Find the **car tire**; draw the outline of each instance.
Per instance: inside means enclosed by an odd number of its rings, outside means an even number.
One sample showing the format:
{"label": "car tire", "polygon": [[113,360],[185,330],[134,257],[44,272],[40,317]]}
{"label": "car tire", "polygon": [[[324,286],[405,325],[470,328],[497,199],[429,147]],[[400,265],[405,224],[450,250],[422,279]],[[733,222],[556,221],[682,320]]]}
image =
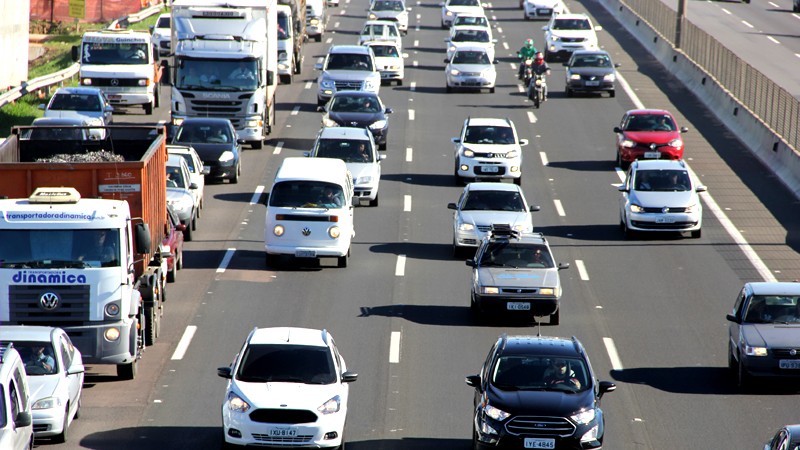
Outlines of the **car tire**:
{"label": "car tire", "polygon": [[560,309],[561,308],[557,309],[555,313],[551,314],[549,317],[549,324],[552,325],[559,325],[560,323]]}
{"label": "car tire", "polygon": [[174,258],[172,269],[167,272],[167,282],[172,283],[176,282],[177,274],[178,259],[177,254],[176,254]]}
{"label": "car tire", "polygon": [[263,141],[261,140],[257,140],[253,141],[250,141],[249,143],[252,149],[256,150],[260,150],[261,149],[263,145]]}
{"label": "car tire", "polygon": [[61,444],[67,441],[68,430],[69,414],[69,405],[66,405],[63,420],[63,428],[61,433],[53,437],[53,442]]}
{"label": "car tire", "polygon": [[453,91],[452,87],[451,87],[448,85],[446,85],[446,91],[447,93],[451,93]]}
{"label": "car tire", "polygon": [[322,39],[322,35],[320,34],[315,36],[315,41],[317,42],[321,42]]}
{"label": "car tire", "polygon": [[385,143],[378,144],[378,150],[387,150],[388,143],[387,142],[383,142]]}
{"label": "car tire", "polygon": [[238,184],[239,180],[239,177],[241,173],[241,166],[239,165],[236,170],[233,176],[230,180],[230,184]]}
{"label": "car tire", "polygon": [[280,83],[283,84],[292,84],[293,79],[292,74],[287,74],[289,75],[280,75]]}
{"label": "car tire", "polygon": [[495,93],[495,87],[491,87],[490,89],[489,87],[489,93],[493,93],[491,94]]}
{"label": "car tire", "polygon": [[397,86],[403,86],[403,80],[401,79],[399,80],[397,80]]}
{"label": "car tire", "polygon": [[116,367],[117,371],[117,375],[120,380],[132,380],[136,377],[138,370],[138,359],[134,359],[134,361],[130,363],[124,364],[118,364]]}
{"label": "car tire", "polygon": [[635,233],[633,229],[632,231],[627,225],[627,219],[623,217],[623,225],[622,223],[623,229],[623,235],[624,239],[629,240],[633,238]]}
{"label": "car tire", "polygon": [[192,241],[193,237],[193,233],[191,227],[192,226],[186,226],[184,230],[183,231],[184,237],[184,241],[188,241],[186,242]]}
{"label": "car tire", "polygon": [[376,197],[372,200],[369,201],[369,206],[371,207],[375,207],[379,206],[379,198],[377,194]]}
{"label": "car tire", "polygon": [[568,88],[566,88],[566,96],[569,97],[573,97],[574,95],[574,93],[572,89]]}
{"label": "car tire", "polygon": [[155,99],[154,101],[150,103],[144,104],[144,111],[146,115],[152,115],[153,113]]}
{"label": "car tire", "polygon": [[340,268],[346,268],[348,265],[350,253],[350,249],[348,249],[348,251],[346,255],[339,257],[337,257],[337,267]]}
{"label": "car tire", "polygon": [[691,232],[691,236],[693,239],[697,239],[701,238],[702,234],[702,229],[699,229]]}
{"label": "car tire", "polygon": [[79,396],[77,401],[77,405],[73,418],[73,420],[76,420],[80,418],[81,412],[81,408],[82,404],[81,401],[81,397]]}
{"label": "car tire", "polygon": [[194,213],[193,217],[191,221],[191,225],[192,231],[196,231],[196,229],[197,223],[196,225],[197,219],[197,215],[195,210]]}
{"label": "car tire", "polygon": [[750,381],[750,377],[745,368],[743,363],[740,357],[737,365],[736,378],[736,384],[739,389],[745,389],[749,387]]}
{"label": "car tire", "polygon": [[156,108],[160,107],[160,84],[156,84],[155,86],[154,93],[154,105],[153,103],[154,108]]}
{"label": "car tire", "polygon": [[175,265],[179,271],[180,270],[183,268],[183,261],[182,248],[177,255],[176,258],[176,263]]}
{"label": "car tire", "polygon": [[610,90],[609,92],[609,96],[612,98],[616,97],[615,96],[615,90]]}
{"label": "car tire", "polygon": [[552,56],[546,49],[544,53],[544,58],[545,62],[552,62]]}

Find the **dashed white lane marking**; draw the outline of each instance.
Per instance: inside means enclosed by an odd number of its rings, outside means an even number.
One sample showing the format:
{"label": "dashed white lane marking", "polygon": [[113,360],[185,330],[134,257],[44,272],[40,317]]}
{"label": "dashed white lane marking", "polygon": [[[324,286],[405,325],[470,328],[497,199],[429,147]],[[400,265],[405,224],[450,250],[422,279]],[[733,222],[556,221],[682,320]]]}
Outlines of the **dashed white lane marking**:
{"label": "dashed white lane marking", "polygon": [[528,119],[530,123],[536,123],[538,120],[532,111],[527,111],[527,113]]}
{"label": "dashed white lane marking", "polygon": [[406,255],[398,255],[395,271],[395,276],[404,276],[405,274],[405,269]]}
{"label": "dashed white lane marking", "polygon": [[345,15],[346,13],[346,9],[342,9],[339,14],[340,15]]}
{"label": "dashed white lane marking", "polygon": [[412,162],[413,158],[413,150],[411,147],[407,147],[406,150],[405,162]]}
{"label": "dashed white lane marking", "polygon": [[418,47],[419,45],[419,40],[415,40],[413,44],[414,47]]}
{"label": "dashed white lane marking", "polygon": [[746,26],[750,28],[754,28],[754,26],[746,21],[742,20],[741,22]]}
{"label": "dashed white lane marking", "polygon": [[226,252],[220,265],[216,270],[216,273],[224,273],[234,254],[236,250],[235,248],[229,248]]}
{"label": "dashed white lane marking", "polygon": [[543,166],[547,166],[549,165],[549,161],[545,152],[540,152],[540,158]]}
{"label": "dashed white lane marking", "polygon": [[290,114],[290,115],[294,116],[298,115],[298,114],[300,110],[300,106],[295,106]]}
{"label": "dashed white lane marking", "polygon": [[273,152],[274,155],[280,154],[284,143],[283,141],[279,141],[275,146],[275,148]]}
{"label": "dashed white lane marking", "polygon": [[335,22],[334,24],[334,28],[338,28],[340,24],[340,22]]}
{"label": "dashed white lane marking", "polygon": [[421,14],[417,13],[419,14],[416,14],[416,18],[418,21],[421,17]]}
{"label": "dashed white lane marking", "polygon": [[583,260],[577,260],[576,259],[575,264],[579,273],[581,280],[585,281],[589,281],[589,276],[584,263]]}
{"label": "dashed white lane marking", "polygon": [[412,196],[410,195],[404,195],[404,212],[409,212],[411,211],[412,203]]}
{"label": "dashed white lane marking", "polygon": [[415,110],[411,109],[408,110],[409,121],[411,121],[415,120]]}
{"label": "dashed white lane marking", "polygon": [[563,208],[562,202],[558,199],[554,199],[553,201],[556,209],[559,216],[563,217],[565,216],[565,212]]}
{"label": "dashed white lane marking", "polygon": [[415,91],[416,87],[416,82],[411,82],[410,85],[410,91]]}
{"label": "dashed white lane marking", "polygon": [[395,363],[395,364],[400,362],[400,350],[401,332],[393,331],[390,336],[389,363]]}
{"label": "dashed white lane marking", "polygon": [[334,38],[330,37],[326,39],[326,44],[328,44],[332,43],[333,39]]}
{"label": "dashed white lane marking", "polygon": [[418,61],[414,60],[412,63],[413,68],[414,67],[417,67],[418,65]]}
{"label": "dashed white lane marking", "polygon": [[774,7],[776,8],[780,6],[778,5],[777,4],[773,2],[769,2],[770,6]]}
{"label": "dashed white lane marking", "polygon": [[184,356],[197,329],[197,326],[189,325],[191,326],[187,326],[174,352],[171,357],[171,360],[181,360]]}
{"label": "dashed white lane marking", "polygon": [[798,14],[794,14],[793,12],[792,16],[797,19],[800,20],[800,15]]}
{"label": "dashed white lane marking", "polygon": [[498,33],[503,33],[503,29],[501,27],[497,27],[496,29]]}
{"label": "dashed white lane marking", "polygon": [[603,340],[613,368],[615,370],[620,371],[624,369],[620,358],[614,343],[613,339],[604,336]]}
{"label": "dashed white lane marking", "polygon": [[249,204],[252,205],[257,204],[264,190],[264,186],[262,185],[258,185],[255,189],[250,201]]}
{"label": "dashed white lane marking", "polygon": [[517,84],[518,91],[521,93],[524,93],[525,91],[525,89],[523,85],[519,84]]}
{"label": "dashed white lane marking", "polygon": [[313,83],[312,81],[307,81],[304,87],[304,89],[310,89],[312,87]]}
{"label": "dashed white lane marking", "polygon": [[507,42],[503,41],[505,42],[502,42],[502,45],[505,50],[508,50],[510,48]]}
{"label": "dashed white lane marking", "polygon": [[513,62],[509,64],[512,70],[517,70],[517,66],[515,62],[514,64]]}
{"label": "dashed white lane marking", "polygon": [[800,58],[800,53],[795,53],[795,56],[799,58]]}
{"label": "dashed white lane marking", "polygon": [[780,42],[778,40],[771,36],[767,36],[767,39],[771,41],[776,44],[780,44]]}
{"label": "dashed white lane marking", "polygon": [[722,11],[727,14],[730,15],[732,15],[732,13],[728,10],[724,8],[722,8]]}

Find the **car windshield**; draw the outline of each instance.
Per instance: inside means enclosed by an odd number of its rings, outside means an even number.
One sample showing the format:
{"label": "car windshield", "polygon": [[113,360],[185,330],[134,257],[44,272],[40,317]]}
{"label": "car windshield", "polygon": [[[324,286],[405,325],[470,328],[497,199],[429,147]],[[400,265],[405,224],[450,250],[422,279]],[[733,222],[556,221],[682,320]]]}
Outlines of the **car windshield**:
{"label": "car windshield", "polygon": [[184,123],[177,132],[175,142],[180,143],[200,143],[217,144],[230,143],[234,140],[229,127],[221,124],[200,124]]}
{"label": "car windshield", "polygon": [[484,30],[458,30],[454,35],[451,40],[454,42],[474,42],[487,43],[490,41],[488,32]]}
{"label": "car windshield", "polygon": [[331,112],[347,112],[370,113],[377,113],[382,110],[376,97],[371,97],[361,96],[357,97],[345,96],[335,96],[331,104],[330,109]]}
{"label": "car windshield", "polygon": [[509,191],[483,191],[478,190],[468,192],[461,209],[464,211],[506,211],[525,212],[524,202],[519,192]]}
{"label": "car windshield", "polygon": [[[120,267],[120,237],[117,230],[101,229],[49,230],[45,229],[9,229],[0,231],[0,267],[21,269],[38,268],[83,268]],[[75,212],[70,218],[74,220],[91,221],[94,216],[92,212],[84,213]],[[36,220],[33,218],[19,217],[15,220]]]}
{"label": "car windshield", "polygon": [[765,295],[753,295],[747,307],[747,310],[743,316],[745,322],[754,323],[800,323],[800,296],[782,295],[769,296]]}
{"label": "car windshield", "polygon": [[281,382],[311,384],[331,384],[337,381],[336,371],[330,351],[325,347],[318,347],[277,344],[252,344],[245,349],[236,374],[236,380],[244,382]]}
{"label": "car windshield", "polygon": [[524,355],[510,354],[499,357],[494,366],[491,375],[491,383],[499,389],[508,391],[519,390],[562,390],[568,392],[574,392],[590,389],[587,366],[583,360],[576,358],[568,358],[552,356]]}
{"label": "car windshield", "polygon": [[610,58],[604,55],[592,55],[590,56],[576,56],[573,61],[570,67],[587,67],[608,68],[612,67],[612,62],[611,64]]}
{"label": "car windshield", "polygon": [[624,131],[632,131],[636,132],[641,131],[667,131],[669,132],[677,130],[677,126],[671,117],[665,114],[635,114],[628,117],[624,127]]}
{"label": "car windshield", "polygon": [[590,30],[592,29],[588,20],[584,19],[555,19],[553,24],[552,29],[557,30]]}
{"label": "car windshield", "polygon": [[91,112],[100,112],[102,109],[101,101],[96,94],[56,94],[51,101],[48,110],[86,111]]}
{"label": "car windshield", "polygon": [[182,188],[188,188],[186,181],[182,175],[181,168],[180,166],[170,166],[168,165],[166,169],[167,175],[167,187]]}
{"label": "car windshield", "polygon": [[369,149],[369,145],[368,141],[362,140],[338,139],[320,139],[317,147],[315,150],[315,156],[340,159],[347,163],[370,163],[374,161],[372,153]]}
{"label": "car windshield", "polygon": [[[53,345],[50,341],[18,341],[14,340],[12,345],[18,352],[25,366],[25,371],[28,376],[38,376],[55,374],[59,372],[59,367]],[[9,342],[1,342],[0,346],[6,347]]]}
{"label": "car windshield", "polygon": [[512,130],[510,127],[500,126],[471,126],[467,129],[464,141],[465,143],[484,144],[498,144],[507,145],[514,144],[515,142]]}
{"label": "car windshield", "polygon": [[269,206],[274,207],[299,208],[340,208],[344,206],[344,194],[341,186],[334,184],[322,182],[299,180],[290,180],[276,183],[269,196]]}
{"label": "car windshield", "polygon": [[148,50],[149,44],[144,42],[120,43],[102,41],[98,42],[85,41],[81,48],[81,61],[83,64],[114,65],[128,65],[147,64]]}
{"label": "car windshield", "polygon": [[289,26],[289,17],[285,14],[282,13],[277,15],[278,21],[278,33],[277,40],[285,40],[289,38],[288,32]]}
{"label": "car windshield", "polygon": [[482,16],[481,17],[475,16],[457,16],[454,22],[454,26],[462,25],[479,26],[489,26],[486,18]]}
{"label": "car windshield", "polygon": [[691,181],[687,170],[637,170],[634,176],[634,189],[638,191],[687,191],[691,189]]}
{"label": "car windshield", "polygon": [[537,244],[527,244],[502,241],[490,242],[481,257],[480,264],[483,266],[541,268],[553,268],[554,264],[548,249],[545,245]]}
{"label": "car windshield", "polygon": [[329,55],[325,70],[349,70],[372,71],[371,61],[369,55],[363,54],[349,54],[335,53]]}
{"label": "car windshield", "polygon": [[373,3],[372,10],[375,11],[404,11],[404,7],[403,3],[399,1],[389,0],[377,0]]}
{"label": "car windshield", "polygon": [[475,51],[459,51],[454,54],[451,63],[454,64],[479,64],[486,65],[491,64],[488,56],[485,52]]}
{"label": "car windshield", "polygon": [[392,45],[370,45],[376,57],[399,57],[399,53],[396,47]]}

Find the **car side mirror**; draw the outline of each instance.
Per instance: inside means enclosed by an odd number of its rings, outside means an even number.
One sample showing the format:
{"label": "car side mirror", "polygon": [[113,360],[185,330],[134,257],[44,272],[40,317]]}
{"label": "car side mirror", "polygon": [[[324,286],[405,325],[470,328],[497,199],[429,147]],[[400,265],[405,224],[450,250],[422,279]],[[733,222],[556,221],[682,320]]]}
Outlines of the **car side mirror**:
{"label": "car side mirror", "polygon": [[451,138],[451,140],[453,143],[458,143],[460,142],[460,138],[459,137],[455,137]]}
{"label": "car side mirror", "polygon": [[491,62],[496,65],[499,64],[499,60],[496,59]]}
{"label": "car side mirror", "polygon": [[109,105],[107,105],[104,109],[105,112],[113,112],[114,110],[113,106]]}
{"label": "car side mirror", "polygon": [[85,372],[85,366],[82,364],[73,364],[66,373],[68,375],[73,375],[83,373]]}
{"label": "car side mirror", "polygon": [[316,110],[318,112],[326,112],[326,108],[323,106],[318,106]]}
{"label": "car side mirror", "polygon": [[393,109],[388,107],[386,107],[384,113],[385,114],[391,114],[393,113]]}
{"label": "car side mirror", "polygon": [[622,64],[620,63],[615,63],[614,66],[616,68],[618,68],[622,66]]}
{"label": "car side mirror", "polygon": [[541,207],[538,205],[533,205],[529,207],[529,211],[532,212],[537,212],[541,210]]}
{"label": "car side mirror", "polygon": [[448,38],[444,38],[443,40],[444,42],[448,42],[451,40]]}
{"label": "car side mirror", "polygon": [[470,267],[476,267],[476,264],[474,259],[467,259],[469,260],[465,260],[465,265],[469,266]]}
{"label": "car side mirror", "polygon": [[207,175],[210,174],[210,167],[206,166],[204,166],[201,172],[203,175]]}
{"label": "car side mirror", "polygon": [[680,131],[681,133],[685,133],[689,131],[688,127],[684,127],[686,126],[682,127],[681,126]]}
{"label": "car side mirror", "polygon": [[347,371],[342,374],[342,382],[347,383],[352,382],[357,380],[358,374],[354,372],[348,371]]}
{"label": "car side mirror", "polygon": [[232,371],[231,367],[219,367],[217,370],[217,375],[220,377],[227,379],[231,379],[232,377]]}
{"label": "car side mirror", "polygon": [[384,154],[380,154],[379,156],[378,154],[378,160],[379,162],[385,160],[387,157],[388,156]]}
{"label": "car side mirror", "polygon": [[623,185],[618,188],[619,193],[620,192],[629,192],[629,189],[624,185]]}
{"label": "car side mirror", "polygon": [[542,29],[543,31],[547,31],[549,30],[549,26],[547,25],[543,26],[542,25]]}
{"label": "car side mirror", "polygon": [[465,378],[465,381],[467,385],[472,387],[476,387],[476,388],[480,386],[480,376],[478,375],[470,375]]}
{"label": "car side mirror", "polygon": [[622,129],[620,127],[616,126],[613,129],[614,132],[617,133],[622,133]]}
{"label": "car side mirror", "polygon": [[449,63],[450,61],[450,60],[446,58],[442,61],[445,63]]}
{"label": "car side mirror", "polygon": [[175,229],[182,232],[186,230],[186,225],[182,223],[177,223]]}
{"label": "car side mirror", "polygon": [[528,139],[520,139],[519,141],[519,145],[521,146],[525,146],[528,145],[529,142]]}
{"label": "car side mirror", "polygon": [[562,65],[566,67],[569,67],[569,61],[565,62],[563,62]]}
{"label": "car side mirror", "polygon": [[309,157],[311,156],[311,152],[305,151],[307,152],[303,152],[303,156],[305,157]]}
{"label": "car side mirror", "polygon": [[601,31],[603,30],[602,26],[598,25],[594,27],[594,30],[597,31]]}
{"label": "car side mirror", "polygon": [[243,139],[237,139],[236,142],[241,145],[242,144],[246,144],[247,141]]}
{"label": "car side mirror", "polygon": [[14,423],[16,427],[26,427],[32,425],[32,414],[27,411],[20,411],[15,418]]}
{"label": "car side mirror", "polygon": [[448,203],[447,205],[447,209],[453,210],[457,210],[457,206],[456,203]]}
{"label": "car side mirror", "polygon": [[695,191],[699,193],[708,191],[707,190],[707,186],[703,185],[702,185],[695,187]]}
{"label": "car side mirror", "polygon": [[570,263],[559,263],[557,267],[558,270],[562,270],[570,268]]}
{"label": "car side mirror", "polygon": [[499,41],[496,39],[492,39],[491,43],[492,41],[492,43],[496,43]]}
{"label": "car side mirror", "polygon": [[315,63],[314,68],[316,70],[322,70],[323,64],[321,63]]}
{"label": "car side mirror", "polygon": [[45,104],[39,104],[38,107],[39,110],[45,110],[46,106]]}
{"label": "car side mirror", "polygon": [[740,324],[741,322],[735,315],[731,314],[727,314],[726,316],[726,320],[727,320],[734,323]]}
{"label": "car side mirror", "polygon": [[190,183],[189,188],[189,189],[194,190],[198,189],[198,185],[195,183]]}
{"label": "car side mirror", "polygon": [[599,395],[601,396],[606,393],[616,390],[616,384],[612,382],[606,381],[600,381],[599,384]]}

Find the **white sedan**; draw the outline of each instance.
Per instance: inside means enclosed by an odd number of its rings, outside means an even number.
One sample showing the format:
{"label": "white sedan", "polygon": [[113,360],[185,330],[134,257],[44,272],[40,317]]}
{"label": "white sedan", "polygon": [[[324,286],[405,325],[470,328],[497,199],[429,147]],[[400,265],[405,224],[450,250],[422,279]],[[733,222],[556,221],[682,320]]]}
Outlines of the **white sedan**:
{"label": "white sedan", "polygon": [[488,55],[486,49],[479,47],[464,47],[456,50],[453,54],[451,58],[444,60],[447,64],[445,68],[446,86],[446,92],[451,92],[455,89],[474,89],[481,90],[485,88],[491,93],[495,92],[496,74],[495,61],[491,60]]}

